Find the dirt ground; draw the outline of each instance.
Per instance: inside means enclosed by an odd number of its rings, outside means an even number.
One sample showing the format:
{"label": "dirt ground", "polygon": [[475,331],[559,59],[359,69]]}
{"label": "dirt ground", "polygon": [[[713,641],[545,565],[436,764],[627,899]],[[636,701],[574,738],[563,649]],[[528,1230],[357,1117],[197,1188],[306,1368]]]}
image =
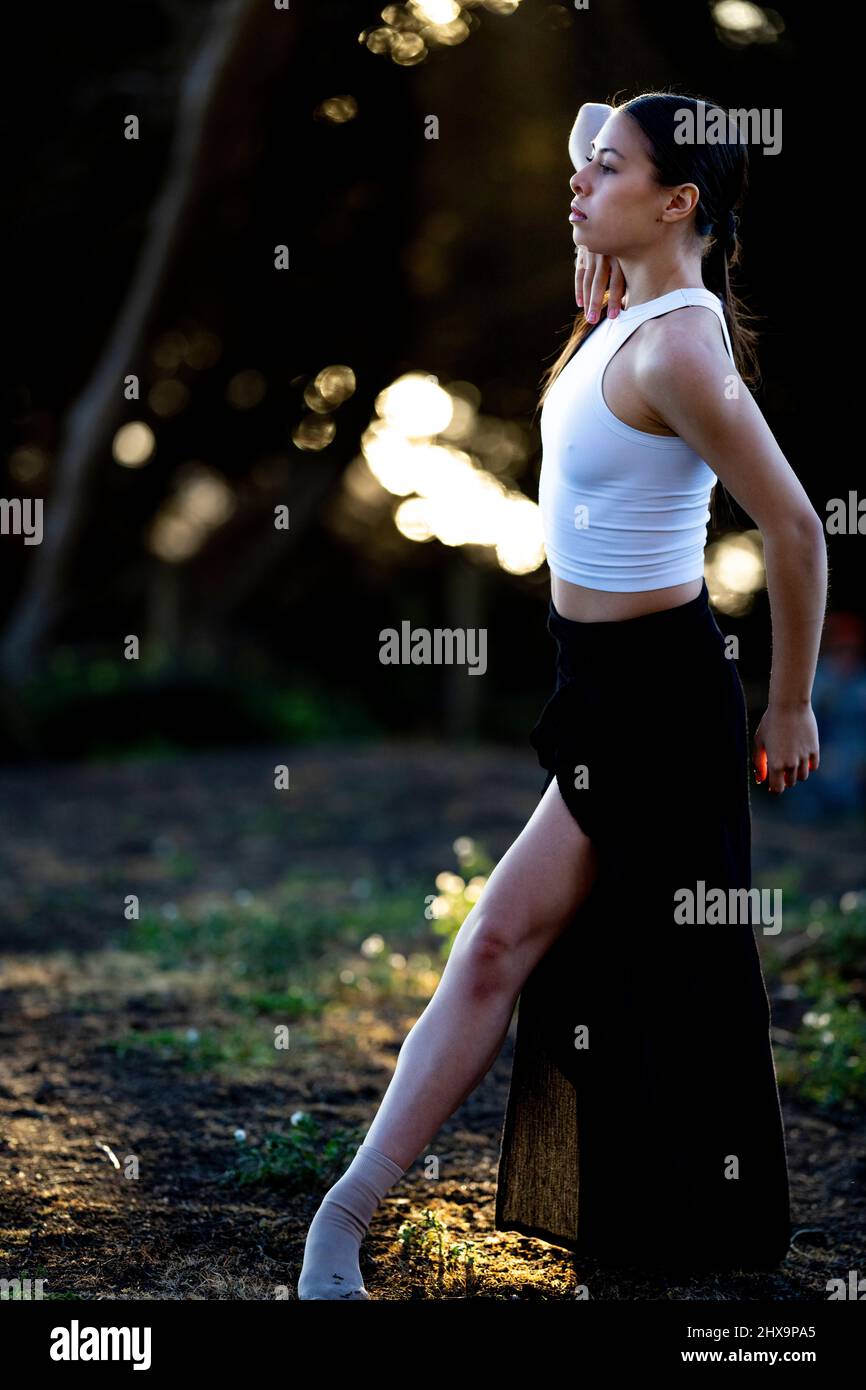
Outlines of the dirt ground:
{"label": "dirt ground", "polygon": [[[157,1055],[122,1055],[110,1041],[137,1030],[206,1028],[222,1017],[199,971],[162,971],[123,947],[122,898],[130,892],[179,905],[201,892],[265,894],[287,870],[385,882],[433,878],[442,869],[455,870],[453,840],[469,834],[497,860],[533,811],[543,777],[529,754],[492,747],[462,751],[417,743],[291,750],[291,789],[277,819],[260,814],[273,798],[273,767],[286,759],[286,750],[253,749],[153,761],[9,768],[2,774],[2,981],[0,985],[0,1278],[43,1277],[49,1296],[82,1299],[272,1299],[284,1287],[293,1299],[305,1234],[319,1197],[220,1181],[237,1156],[240,1129],[250,1138],[286,1128],[297,1111],[316,1116],[324,1130],[368,1123],[391,1074],[400,1043],[423,1005],[397,997],[360,1012],[340,1006],[297,1027],[289,1067],[192,1072]],[[362,1271],[375,1299],[570,1299],[584,1285],[592,1299],[825,1299],[827,1281],[863,1266],[866,1129],[861,1120],[829,1117],[783,1093],[795,1239],[778,1271],[668,1282],[633,1269],[601,1270],[554,1245],[492,1230],[496,1164],[511,1063],[514,1024],[507,1043],[487,1077],[430,1145],[440,1162],[435,1181],[418,1161],[381,1206],[362,1250]],[[810,892],[852,888],[853,843],[817,848],[814,830],[795,831],[755,815],[756,868],[795,863]],[[476,1264],[443,1269],[434,1258],[408,1258],[396,1234],[404,1221],[417,1219],[431,1207],[447,1233],[446,1245],[472,1241]],[[141,1163],[136,1181],[123,1173],[128,1154]]]}

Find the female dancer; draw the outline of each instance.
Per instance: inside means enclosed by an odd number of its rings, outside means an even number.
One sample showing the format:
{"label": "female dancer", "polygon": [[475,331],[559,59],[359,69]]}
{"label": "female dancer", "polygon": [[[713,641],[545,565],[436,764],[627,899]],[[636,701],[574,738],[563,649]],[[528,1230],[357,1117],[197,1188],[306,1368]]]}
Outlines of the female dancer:
{"label": "female dancer", "polygon": [[750,854],[749,754],[743,686],[709,606],[702,564],[711,489],[720,478],[762,530],[774,638],[768,704],[750,750],[758,781],[777,794],[818,768],[818,733],[810,702],[827,592],[823,526],[741,377],[752,339],[727,279],[748,165],[743,143],[682,141],[683,112],[697,111],[694,97],[650,92],[618,107],[582,106],[570,140],[577,289],[586,309],[547,378],[542,419],[543,459],[539,495],[552,582],[547,626],[556,644],[556,686],[530,736],[548,776],[538,807],[493,872],[456,938],[439,985],[402,1046],[392,1080],[352,1164],[324,1198],[309,1229],[298,1289],[299,1299],[366,1299],[357,1253],[377,1205],[487,1072],[500,1050],[520,996],[514,1067],[499,1162],[495,1227],[532,1234],[596,1258],[648,1266],[758,1267],[779,1263],[788,1247],[788,1191],[785,1146],[769,1033],[769,1007],[755,939]]}

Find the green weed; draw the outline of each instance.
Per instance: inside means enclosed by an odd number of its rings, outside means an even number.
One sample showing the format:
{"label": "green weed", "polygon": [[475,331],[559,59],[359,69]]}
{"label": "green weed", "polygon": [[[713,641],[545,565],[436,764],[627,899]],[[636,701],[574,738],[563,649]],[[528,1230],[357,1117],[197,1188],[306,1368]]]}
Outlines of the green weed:
{"label": "green weed", "polygon": [[296,1112],[289,1132],[267,1132],[259,1145],[244,1145],[235,1164],[221,1177],[220,1182],[243,1185],[258,1184],[280,1187],[288,1196],[297,1193],[324,1192],[342,1175],[354,1156],[363,1138],[362,1130],[340,1130],[323,1140],[321,1126],[315,1117],[303,1112]]}
{"label": "green weed", "polygon": [[449,1242],[447,1228],[432,1209],[424,1207],[419,1220],[403,1222],[398,1233],[402,1256],[413,1265],[417,1273],[425,1274],[424,1265],[435,1282],[437,1292],[471,1296],[477,1289],[477,1246],[471,1241]]}

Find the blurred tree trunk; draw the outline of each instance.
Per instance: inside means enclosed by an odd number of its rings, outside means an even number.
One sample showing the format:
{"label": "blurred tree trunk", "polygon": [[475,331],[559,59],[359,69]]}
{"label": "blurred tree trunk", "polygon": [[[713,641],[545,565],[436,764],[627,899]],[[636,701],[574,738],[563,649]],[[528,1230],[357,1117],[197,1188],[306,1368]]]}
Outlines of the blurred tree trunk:
{"label": "blurred tree trunk", "polygon": [[[47,517],[43,541],[32,558],[23,587],[0,644],[0,668],[10,683],[25,679],[41,647],[64,608],[66,581],[99,469],[125,403],[122,388],[124,374],[134,370],[134,364],[207,172],[207,162],[219,166],[225,133],[237,134],[238,105],[244,118],[250,119],[250,87],[260,101],[262,88],[283,65],[294,28],[291,24],[273,25],[272,12],[254,0],[225,0],[212,10],[210,24],[181,84],[174,143],[165,180],[151,217],[134,274],[102,354],[84,390],[68,412],[56,465],[56,478],[46,510]],[[274,35],[285,35],[285,48],[275,41]]]}

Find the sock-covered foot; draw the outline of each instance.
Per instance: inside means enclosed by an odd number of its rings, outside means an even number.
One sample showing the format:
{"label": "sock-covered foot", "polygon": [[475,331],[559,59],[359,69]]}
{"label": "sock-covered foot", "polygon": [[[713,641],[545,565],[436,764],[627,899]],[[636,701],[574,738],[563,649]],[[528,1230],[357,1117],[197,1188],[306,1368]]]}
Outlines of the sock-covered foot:
{"label": "sock-covered foot", "polygon": [[365,1300],[370,1297],[364,1286],[359,1264],[359,1249],[374,1213],[385,1194],[405,1171],[384,1154],[363,1142],[346,1172],[326,1193],[308,1231],[297,1292],[298,1300],[323,1299]]}

